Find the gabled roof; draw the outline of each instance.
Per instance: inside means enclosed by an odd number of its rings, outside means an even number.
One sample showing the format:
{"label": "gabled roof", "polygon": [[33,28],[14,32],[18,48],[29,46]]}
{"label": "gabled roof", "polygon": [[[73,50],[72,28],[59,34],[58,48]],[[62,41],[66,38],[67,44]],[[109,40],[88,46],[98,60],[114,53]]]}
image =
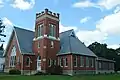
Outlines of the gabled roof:
{"label": "gabled roof", "polygon": [[32,49],[32,44],[34,36],[34,32],[29,30],[24,29],[22,28],[14,27],[14,30],[16,34],[18,41],[19,46],[22,54],[33,54]]}
{"label": "gabled roof", "polygon": [[[92,56],[96,57],[96,55],[90,50],[76,37],[73,29],[71,30],[70,30],[60,33],[60,44],[61,48],[58,54],[57,55],[69,54],[73,53],[71,54],[77,54],[81,55]],[[34,32],[29,30],[24,29],[22,28],[14,27],[15,34],[17,38],[19,47],[22,54],[33,54],[32,49],[32,44],[34,36]]]}
{"label": "gabled roof", "polygon": [[60,34],[60,43],[61,47],[59,48],[61,48],[59,53],[58,54],[58,55],[69,54],[77,54],[81,55],[92,56],[96,57],[96,55],[82,43],[76,36],[74,32],[74,30],[71,30],[64,32]]}

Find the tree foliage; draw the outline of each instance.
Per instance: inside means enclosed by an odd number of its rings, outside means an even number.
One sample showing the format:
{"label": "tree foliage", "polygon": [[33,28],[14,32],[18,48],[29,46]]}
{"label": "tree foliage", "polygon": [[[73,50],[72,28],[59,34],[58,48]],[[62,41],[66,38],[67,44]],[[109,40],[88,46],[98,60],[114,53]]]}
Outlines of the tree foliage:
{"label": "tree foliage", "polygon": [[95,42],[91,44],[87,47],[92,51],[99,57],[103,57],[111,60],[115,60],[116,61],[115,66],[115,70],[120,70],[120,63],[119,65],[120,59],[120,55],[117,54],[120,53],[120,48],[116,49],[116,50],[111,48],[107,48],[107,44],[101,44],[97,42]]}
{"label": "tree foliage", "polygon": [[[4,26],[3,23],[2,19],[0,19],[0,36],[7,37],[5,36],[7,35],[3,34],[5,28],[5,24]],[[0,43],[3,42],[5,41],[0,38]],[[3,48],[3,43],[0,48],[0,49]]]}

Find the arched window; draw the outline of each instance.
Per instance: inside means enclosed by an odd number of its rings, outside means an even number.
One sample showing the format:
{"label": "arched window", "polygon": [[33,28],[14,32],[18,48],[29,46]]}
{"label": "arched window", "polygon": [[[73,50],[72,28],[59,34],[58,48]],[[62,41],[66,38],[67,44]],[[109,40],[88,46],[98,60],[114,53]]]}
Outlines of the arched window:
{"label": "arched window", "polygon": [[37,60],[41,60],[41,56],[39,56],[38,55]]}
{"label": "arched window", "polygon": [[54,48],[54,43],[55,42],[51,41],[51,48]]}
{"label": "arched window", "polygon": [[28,56],[26,59],[26,66],[30,66],[30,58]]}
{"label": "arched window", "polygon": [[16,47],[14,45],[11,51],[10,62],[10,67],[15,67],[16,63]]}

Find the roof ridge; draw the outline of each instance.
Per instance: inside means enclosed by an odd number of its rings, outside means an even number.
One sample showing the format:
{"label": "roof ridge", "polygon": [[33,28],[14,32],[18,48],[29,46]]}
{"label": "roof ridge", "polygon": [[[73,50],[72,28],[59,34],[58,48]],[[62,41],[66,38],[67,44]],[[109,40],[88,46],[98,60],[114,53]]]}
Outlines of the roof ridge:
{"label": "roof ridge", "polygon": [[27,29],[19,27],[14,26],[14,28],[15,28],[28,31],[30,32],[34,32],[34,31]]}
{"label": "roof ridge", "polygon": [[74,31],[74,29],[71,29],[60,33],[59,34],[65,33],[70,31]]}

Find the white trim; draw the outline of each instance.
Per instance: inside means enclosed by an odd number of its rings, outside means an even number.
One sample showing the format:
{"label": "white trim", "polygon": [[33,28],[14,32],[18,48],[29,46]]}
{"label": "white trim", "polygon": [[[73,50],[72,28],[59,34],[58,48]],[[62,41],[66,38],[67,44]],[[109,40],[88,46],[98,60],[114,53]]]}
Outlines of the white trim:
{"label": "white trim", "polygon": [[30,67],[31,61],[30,57],[28,57],[26,58],[25,62],[27,63],[26,59],[27,60],[28,58],[29,60],[29,64],[28,65],[26,64],[26,67]]}
{"label": "white trim", "polygon": [[[82,56],[80,56],[80,67],[83,67],[84,65],[84,57]],[[82,65],[81,63],[82,61]]]}
{"label": "white trim", "polygon": [[50,36],[45,37],[47,36],[39,36],[41,37],[34,38],[33,41],[35,41],[41,39],[46,38],[54,40],[60,41],[59,37],[58,39],[54,37]]}
{"label": "white trim", "polygon": [[[77,56],[75,54],[76,65],[73,67],[77,67]],[[74,59],[73,62],[74,64]]]}
{"label": "white trim", "polygon": [[53,47],[54,49],[54,42],[52,40],[50,45],[52,49]]}
{"label": "white trim", "polygon": [[48,47],[45,46],[42,48],[46,49]]}
{"label": "white trim", "polygon": [[56,39],[57,41],[56,37],[50,36],[47,37],[51,39]]}
{"label": "white trim", "polygon": [[86,56],[86,67],[89,67],[89,57]]}
{"label": "white trim", "polygon": [[60,40],[59,36],[57,39],[58,40]]}
{"label": "white trim", "polygon": [[37,38],[34,38],[33,41],[35,41],[41,39],[46,38],[54,40],[60,41],[59,37],[58,39],[54,37],[49,36],[45,37],[47,36],[41,36]]}
{"label": "white trim", "polygon": [[61,62],[62,60],[62,64],[63,64],[63,57],[60,57],[60,66],[63,67],[63,65],[62,65],[61,66]]}
{"label": "white trim", "polygon": [[36,40],[44,38],[43,36],[40,36],[36,38],[38,39]]}
{"label": "white trim", "polygon": [[18,39],[15,29],[14,28],[15,34],[15,35],[17,42],[20,53],[21,53],[21,50]]}
{"label": "white trim", "polygon": [[40,48],[40,42],[39,40],[37,45],[39,46],[36,48]]}
{"label": "white trim", "polygon": [[47,37],[47,34],[44,34],[44,37]]}
{"label": "white trim", "polygon": [[[65,67],[68,67],[68,58],[66,56],[64,59],[64,63]],[[67,58],[67,62],[66,61]],[[67,65],[65,64],[67,63]]]}
{"label": "white trim", "polygon": [[91,65],[92,63],[91,67],[93,68],[94,66],[94,60],[96,59],[92,58],[91,59]]}
{"label": "white trim", "polygon": [[6,51],[8,47],[9,44],[10,46],[10,41],[13,35],[14,31],[13,29],[12,32],[9,38],[6,48],[4,52],[4,55],[6,55]]}
{"label": "white trim", "polygon": [[98,62],[98,68],[101,69],[102,67],[102,63],[100,62]]}
{"label": "white trim", "polygon": [[45,14],[46,15],[43,15],[37,18],[36,21],[38,21],[47,17],[54,20],[59,21],[59,19],[57,18],[55,18]]}

